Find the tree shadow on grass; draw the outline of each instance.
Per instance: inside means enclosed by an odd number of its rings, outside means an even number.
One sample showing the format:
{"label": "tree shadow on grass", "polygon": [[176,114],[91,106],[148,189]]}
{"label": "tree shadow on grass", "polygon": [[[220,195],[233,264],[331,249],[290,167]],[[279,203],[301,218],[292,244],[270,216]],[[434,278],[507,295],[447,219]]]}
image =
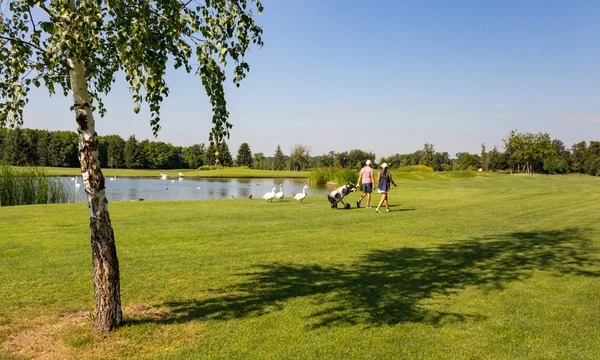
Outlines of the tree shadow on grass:
{"label": "tree shadow on grass", "polygon": [[194,320],[226,320],[251,316],[258,316],[282,309],[288,300],[304,297],[320,309],[307,320],[311,327],[361,324],[367,327],[413,322],[435,325],[465,320],[472,318],[476,320],[482,316],[441,312],[425,306],[423,302],[437,296],[454,294],[468,286],[478,286],[493,290],[502,290],[505,284],[526,279],[536,270],[550,271],[557,275],[600,276],[597,250],[586,236],[584,230],[568,229],[559,231],[515,232],[491,237],[460,241],[429,248],[401,248],[390,250],[377,250],[366,253],[356,264],[332,266],[285,264],[279,263],[257,265],[252,272],[241,274],[242,282],[234,286],[217,290],[222,296],[192,301],[175,301],[156,305],[169,310],[168,315],[158,322],[176,323]]}

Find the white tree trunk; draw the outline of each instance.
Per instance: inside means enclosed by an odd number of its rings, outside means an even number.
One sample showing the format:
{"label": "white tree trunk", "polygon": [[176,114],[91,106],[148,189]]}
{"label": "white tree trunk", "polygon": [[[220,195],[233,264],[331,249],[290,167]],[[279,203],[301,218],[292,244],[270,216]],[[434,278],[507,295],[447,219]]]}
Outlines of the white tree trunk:
{"label": "white tree trunk", "polygon": [[96,300],[96,308],[94,326],[99,331],[109,331],[118,326],[122,320],[122,313],[120,297],[120,282],[119,267],[113,231],[108,210],[108,203],[105,192],[105,179],[101,170],[98,155],[98,142],[93,115],[91,110],[87,82],[85,75],[84,62],[70,57],[68,61],[70,80],[73,94],[74,106],[79,137],[79,150],[78,154],[83,182],[87,196],[90,219],[91,240],[94,275],[94,284]]}

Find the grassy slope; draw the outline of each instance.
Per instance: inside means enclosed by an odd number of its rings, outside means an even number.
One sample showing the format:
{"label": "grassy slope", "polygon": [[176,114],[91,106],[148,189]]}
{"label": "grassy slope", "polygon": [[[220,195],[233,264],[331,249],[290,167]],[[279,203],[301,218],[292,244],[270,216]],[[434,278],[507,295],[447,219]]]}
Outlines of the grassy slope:
{"label": "grassy slope", "polygon": [[[118,244],[126,325],[104,339],[89,332],[89,321],[58,329],[51,340],[62,358],[70,356],[200,358],[426,358],[563,359],[595,358],[600,337],[600,281],[600,179],[582,176],[516,176],[500,175],[418,181],[429,175],[396,176],[399,187],[390,193],[393,212],[378,214],[368,209],[331,210],[324,196],[308,196],[305,205],[290,201],[270,204],[258,199],[187,202],[122,202],[109,204]],[[9,339],[48,324],[60,324],[64,315],[94,309],[87,209],[84,204],[0,208],[0,348],[15,350]]]}
{"label": "grassy slope", "polygon": [[[161,173],[167,174],[169,178],[174,178],[178,177],[179,172],[183,173],[185,177],[201,177],[206,178],[211,177],[215,178],[224,177],[259,178],[273,178],[277,177],[286,178],[305,178],[307,172],[262,170],[243,168],[224,168],[217,170],[192,170],[188,169],[172,170],[151,170],[113,169],[102,169],[105,176],[138,177],[152,177],[159,178]],[[48,172],[54,174],[61,176],[72,176],[81,175],[80,169],[74,168],[44,167]]]}

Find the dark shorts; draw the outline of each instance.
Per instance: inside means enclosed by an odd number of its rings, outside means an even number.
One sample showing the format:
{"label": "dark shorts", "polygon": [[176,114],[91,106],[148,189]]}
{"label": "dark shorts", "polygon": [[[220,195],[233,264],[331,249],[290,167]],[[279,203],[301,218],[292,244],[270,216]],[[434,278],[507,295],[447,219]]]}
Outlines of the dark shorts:
{"label": "dark shorts", "polygon": [[367,184],[362,184],[362,192],[365,193],[372,193],[373,188],[373,184],[371,183],[365,183]]}

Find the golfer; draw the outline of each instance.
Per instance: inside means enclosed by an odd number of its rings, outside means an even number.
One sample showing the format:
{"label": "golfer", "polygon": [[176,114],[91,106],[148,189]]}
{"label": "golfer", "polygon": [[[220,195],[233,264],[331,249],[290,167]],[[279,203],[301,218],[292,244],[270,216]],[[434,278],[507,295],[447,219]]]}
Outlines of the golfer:
{"label": "golfer", "polygon": [[392,174],[388,170],[388,166],[386,162],[381,165],[382,169],[378,175],[378,192],[382,194],[381,200],[380,200],[379,204],[376,209],[376,212],[379,213],[381,205],[385,202],[386,212],[390,212],[388,201],[388,193],[390,189],[390,184],[393,184],[396,188],[396,184],[392,178]]}
{"label": "golfer", "polygon": [[370,208],[371,194],[373,189],[374,177],[374,171],[371,167],[371,160],[367,160],[365,165],[360,171],[357,183],[362,185],[362,189],[363,193],[359,200],[357,202],[357,207],[360,208],[361,202],[366,195],[367,197],[367,204],[366,208]]}

